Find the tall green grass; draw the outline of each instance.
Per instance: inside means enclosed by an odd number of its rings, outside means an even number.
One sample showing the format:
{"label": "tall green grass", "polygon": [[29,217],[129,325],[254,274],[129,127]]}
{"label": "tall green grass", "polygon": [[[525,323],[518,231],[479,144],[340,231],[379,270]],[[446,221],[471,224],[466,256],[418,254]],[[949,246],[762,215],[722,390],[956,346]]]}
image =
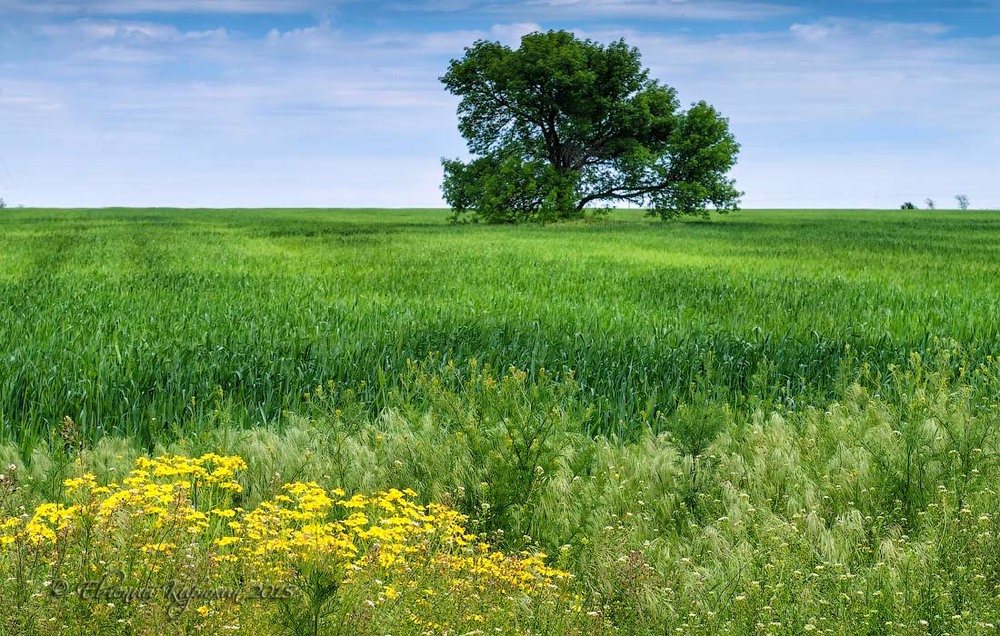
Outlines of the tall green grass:
{"label": "tall green grass", "polygon": [[630,435],[661,424],[679,405],[702,399],[748,413],[759,407],[823,404],[866,367],[883,370],[927,349],[935,336],[953,338],[973,363],[996,351],[1000,320],[1000,216],[988,213],[835,211],[748,211],[709,222],[654,223],[622,211],[607,222],[541,227],[446,226],[440,210],[5,210],[0,217],[0,418],[4,436],[29,449],[54,436],[59,422],[69,415],[90,440],[110,433],[129,436],[150,448],[161,438],[203,432],[226,423],[241,426],[279,422],[307,407],[303,395],[331,380],[351,386],[374,414],[400,386],[409,360],[469,360],[527,369],[574,370],[593,412],[588,432]]}

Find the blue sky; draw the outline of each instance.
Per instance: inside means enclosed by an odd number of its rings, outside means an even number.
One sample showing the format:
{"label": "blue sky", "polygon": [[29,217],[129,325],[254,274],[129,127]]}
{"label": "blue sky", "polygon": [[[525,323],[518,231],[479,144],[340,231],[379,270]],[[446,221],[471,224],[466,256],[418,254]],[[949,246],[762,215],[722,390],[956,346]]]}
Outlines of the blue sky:
{"label": "blue sky", "polygon": [[726,114],[743,150],[734,173],[747,207],[896,207],[908,199],[923,207],[928,196],[941,207],[955,207],[953,195],[964,192],[976,208],[1000,208],[1000,0],[859,0],[810,2],[709,0],[371,0],[0,0],[0,198],[30,206],[440,206],[441,157],[464,156],[464,142],[456,131],[455,98],[446,93],[437,79],[464,47],[483,37],[514,45],[527,31],[563,28],[603,42],[622,37],[639,48],[654,76],[677,89],[683,104],[705,99]]}

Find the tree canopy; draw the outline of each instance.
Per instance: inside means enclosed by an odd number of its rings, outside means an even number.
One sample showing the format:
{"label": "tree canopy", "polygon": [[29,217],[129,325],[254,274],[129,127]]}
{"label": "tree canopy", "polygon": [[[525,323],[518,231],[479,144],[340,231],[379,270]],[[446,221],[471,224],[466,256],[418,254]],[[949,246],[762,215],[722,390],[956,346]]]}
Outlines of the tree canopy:
{"label": "tree canopy", "polygon": [[658,82],[642,67],[639,51],[620,40],[604,46],[562,30],[525,35],[516,51],[497,42],[481,40],[466,48],[464,58],[453,60],[441,80],[449,92],[461,98],[458,108],[458,127],[474,157],[471,161],[444,159],[443,193],[457,220],[465,218],[502,223],[580,218],[593,204],[633,203],[664,219],[687,214],[707,215],[710,207],[722,212],[738,209],[740,194],[727,174],[734,165],[739,148],[725,118],[703,100],[682,111],[674,89]]}

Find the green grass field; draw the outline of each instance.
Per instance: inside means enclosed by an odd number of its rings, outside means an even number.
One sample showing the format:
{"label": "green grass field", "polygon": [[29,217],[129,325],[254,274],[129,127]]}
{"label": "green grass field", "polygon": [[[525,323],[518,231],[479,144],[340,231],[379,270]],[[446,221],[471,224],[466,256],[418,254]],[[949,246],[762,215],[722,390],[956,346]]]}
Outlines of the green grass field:
{"label": "green grass field", "polygon": [[[623,210],[602,221],[543,227],[449,226],[442,210],[28,210],[0,213],[0,465],[0,591],[13,601],[0,610],[0,633],[58,633],[60,628],[119,634],[215,633],[238,622],[246,633],[303,634],[338,633],[703,634],[987,634],[1000,622],[1000,361],[1000,213],[917,211],[745,211],[712,220],[660,223]],[[168,453],[192,457],[212,452],[243,457],[239,499],[224,499],[241,510],[264,506],[291,480],[359,494],[412,487],[421,506],[440,502],[467,516],[467,527],[510,555],[537,550],[572,577],[556,596],[521,602],[481,587],[481,615],[463,613],[439,591],[460,589],[443,574],[366,570],[325,597],[316,577],[300,589],[303,604],[208,604],[175,620],[128,602],[92,614],[93,605],[71,595],[54,603],[39,587],[60,577],[77,578],[120,557],[151,572],[185,572],[157,541],[129,551],[123,537],[145,531],[86,514],[98,506],[70,492],[64,480],[91,473],[98,484],[118,483],[139,458]],[[184,544],[207,577],[225,527],[210,525]],[[30,515],[41,502],[83,506],[62,516],[58,507]],[[107,531],[106,553],[95,538]]]}
{"label": "green grass field", "polygon": [[148,445],[169,429],[197,427],[220,387],[240,424],[274,423],[285,410],[298,411],[303,393],[322,382],[366,383],[365,399],[380,407],[408,358],[475,359],[526,368],[573,369],[600,412],[594,423],[601,431],[630,434],[691,397],[691,383],[734,405],[828,400],[845,373],[850,380],[865,362],[881,369],[927,347],[933,336],[952,338],[976,361],[994,351],[1000,326],[1000,224],[993,213],[809,211],[748,211],[709,222],[658,223],[621,211],[611,222],[542,228],[449,226],[440,210],[98,210],[7,210],[0,219],[0,417],[6,437],[31,443],[69,414],[93,437],[107,432],[134,436]]}

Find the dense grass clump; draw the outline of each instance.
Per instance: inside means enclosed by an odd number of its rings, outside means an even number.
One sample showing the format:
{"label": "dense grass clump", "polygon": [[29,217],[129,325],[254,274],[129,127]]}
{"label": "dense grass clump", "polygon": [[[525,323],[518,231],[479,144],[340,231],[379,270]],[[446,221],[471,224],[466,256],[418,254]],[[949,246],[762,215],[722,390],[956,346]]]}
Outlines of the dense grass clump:
{"label": "dense grass clump", "polygon": [[608,222],[551,227],[448,227],[440,211],[186,210],[117,210],[6,210],[0,219],[0,419],[4,436],[29,448],[53,438],[62,418],[71,417],[85,438],[127,434],[149,449],[166,436],[184,436],[228,423],[242,426],[278,422],[306,407],[303,395],[330,381],[351,385],[373,414],[385,407],[405,376],[407,362],[435,353],[441,371],[448,359],[517,366],[533,377],[541,368],[574,372],[593,411],[587,431],[628,436],[661,424],[679,405],[701,399],[749,413],[758,408],[826,403],[866,367],[879,370],[905,363],[911,352],[925,353],[936,336],[953,338],[974,363],[994,352],[1000,326],[1000,219],[988,213],[748,212],[710,222],[650,223],[623,211]]}

